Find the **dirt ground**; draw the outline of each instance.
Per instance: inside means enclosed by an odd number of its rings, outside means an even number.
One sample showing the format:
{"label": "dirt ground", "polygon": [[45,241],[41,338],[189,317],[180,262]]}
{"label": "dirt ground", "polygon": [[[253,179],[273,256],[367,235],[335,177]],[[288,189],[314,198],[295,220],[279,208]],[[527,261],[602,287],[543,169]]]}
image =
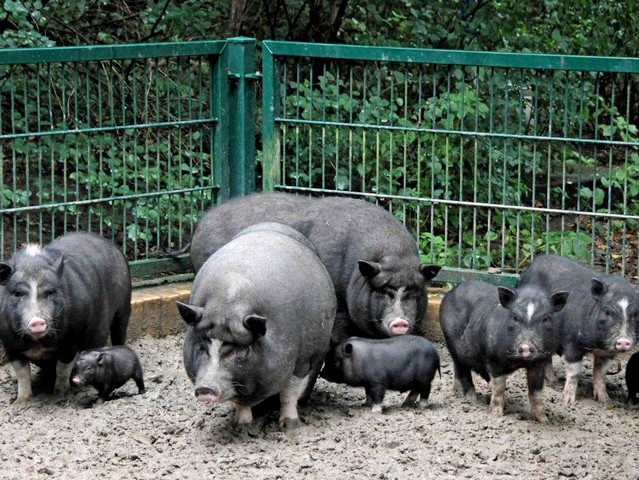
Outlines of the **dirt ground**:
{"label": "dirt ground", "polygon": [[205,407],[196,402],[193,389],[184,372],[181,357],[182,335],[158,339],[145,337],[130,344],[140,353],[144,366],[148,392],[138,396],[133,381],[118,390],[118,399],[96,403],[97,396],[91,386],[61,399],[38,394],[26,405],[11,404],[17,388],[8,364],[0,368],[0,410],[2,429],[0,444],[0,478],[5,479],[159,479],[204,478],[227,479],[363,479],[558,479],[639,479],[639,407],[625,406],[623,371],[607,375],[612,401],[606,405],[595,403],[590,392],[590,368],[582,377],[577,406],[565,407],[561,401],[560,386],[545,389],[545,403],[551,424],[544,426],[531,421],[523,371],[516,372],[508,381],[506,416],[491,416],[487,410],[489,388],[484,381],[476,382],[483,405],[473,405],[453,396],[451,361],[443,345],[438,345],[442,360],[442,378],[435,379],[429,408],[400,408],[404,395],[389,391],[385,401],[388,407],[381,416],[373,414],[364,405],[364,390],[319,381],[309,403],[300,409],[302,426],[290,432],[279,431],[275,414],[259,418],[255,427],[239,431],[232,424],[232,405]]}

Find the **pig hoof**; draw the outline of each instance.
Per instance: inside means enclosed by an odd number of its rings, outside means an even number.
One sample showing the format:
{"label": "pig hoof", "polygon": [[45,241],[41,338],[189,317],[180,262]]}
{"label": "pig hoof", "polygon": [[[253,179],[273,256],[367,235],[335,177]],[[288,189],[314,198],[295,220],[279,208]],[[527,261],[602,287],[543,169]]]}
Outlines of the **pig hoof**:
{"label": "pig hoof", "polygon": [[549,423],[548,418],[545,414],[541,415],[534,416],[534,420],[538,422],[543,424],[547,424]]}
{"label": "pig hoof", "polygon": [[378,405],[372,405],[371,412],[375,414],[379,414],[383,413],[383,406],[380,404],[376,404]]}
{"label": "pig hoof", "polygon": [[301,424],[299,418],[281,418],[279,421],[279,426],[281,430],[285,431],[292,430],[298,428]]}

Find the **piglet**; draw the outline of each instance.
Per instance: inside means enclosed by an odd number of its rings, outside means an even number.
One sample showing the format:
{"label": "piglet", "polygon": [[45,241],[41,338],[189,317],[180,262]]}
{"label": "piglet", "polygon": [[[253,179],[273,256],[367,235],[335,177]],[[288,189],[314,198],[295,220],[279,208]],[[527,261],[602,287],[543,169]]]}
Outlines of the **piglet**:
{"label": "piglet", "polygon": [[439,354],[431,342],[421,336],[411,335],[404,335],[385,339],[370,339],[358,337],[351,337],[337,346],[327,358],[322,375],[326,380],[365,388],[367,397],[366,406],[371,406],[374,413],[381,413],[386,389],[402,392],[411,391],[402,405],[407,406],[415,404],[419,398],[420,406],[424,406],[429,398],[432,381],[436,372],[440,370]]}
{"label": "piglet", "polygon": [[134,380],[141,394],[145,392],[142,367],[138,355],[130,348],[126,346],[117,346],[81,351],[75,361],[71,374],[70,383],[77,386],[91,385],[96,388],[100,397],[106,400],[113,391],[123,385],[130,379]]}

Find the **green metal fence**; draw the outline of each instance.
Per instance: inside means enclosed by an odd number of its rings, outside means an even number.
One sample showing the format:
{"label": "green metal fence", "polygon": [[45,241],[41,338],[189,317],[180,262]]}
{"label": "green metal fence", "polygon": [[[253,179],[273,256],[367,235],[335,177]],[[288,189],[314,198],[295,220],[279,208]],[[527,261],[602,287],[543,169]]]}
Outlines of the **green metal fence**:
{"label": "green metal fence", "polygon": [[[95,231],[118,242],[137,276],[189,269],[187,255],[164,259],[163,252],[186,248],[196,221],[207,206],[255,190],[256,174],[264,190],[362,197],[389,208],[415,235],[425,260],[445,266],[438,279],[454,282],[474,275],[508,285],[536,253],[556,252],[635,279],[639,257],[637,235],[639,216],[639,118],[638,59],[598,58],[327,45],[263,41],[263,78],[255,72],[255,40],[236,38],[223,41],[118,46],[6,50],[0,52],[0,257],[4,258],[26,241],[45,243],[65,232],[78,229]],[[261,85],[262,134],[256,137],[254,86]],[[256,144],[261,152],[255,163]]]}
{"label": "green metal fence", "polygon": [[638,59],[601,58],[325,45],[267,41],[263,43],[264,188],[304,193],[349,195],[367,198],[392,210],[417,237],[425,260],[446,266],[437,279],[454,282],[478,273],[490,281],[509,284],[535,254],[557,252],[632,278],[637,278],[637,227],[639,218]]}
{"label": "green metal fence", "polygon": [[[254,190],[253,89],[243,68],[250,72],[254,61],[254,40],[238,38],[227,41],[65,48],[0,50],[0,237],[0,257],[5,258],[25,242],[47,243],[67,231],[90,230],[116,241],[129,259],[135,276],[170,270],[190,269],[186,257],[162,258],[165,250],[177,251],[186,246],[200,212],[218,200]],[[237,126],[250,121],[249,133]],[[240,139],[248,134],[251,142]]]}

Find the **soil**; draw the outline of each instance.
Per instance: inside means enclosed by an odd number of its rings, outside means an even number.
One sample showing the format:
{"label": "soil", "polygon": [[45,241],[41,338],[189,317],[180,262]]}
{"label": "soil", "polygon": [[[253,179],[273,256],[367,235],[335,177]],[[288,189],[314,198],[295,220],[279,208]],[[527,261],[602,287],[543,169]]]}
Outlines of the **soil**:
{"label": "soil", "polygon": [[[140,396],[132,381],[116,392],[116,399],[100,402],[92,386],[60,398],[40,393],[26,404],[13,404],[17,389],[8,364],[0,368],[0,412],[3,432],[0,442],[0,479],[93,479],[97,478],[158,479],[204,478],[227,479],[362,479],[510,479],[590,479],[639,479],[639,406],[624,405],[626,395],[622,361],[614,363],[607,378],[611,400],[607,405],[592,401],[589,365],[580,381],[579,402],[574,406],[563,406],[560,385],[545,388],[544,399],[550,423],[541,425],[531,420],[523,370],[509,378],[505,416],[494,416],[487,411],[489,390],[485,381],[476,381],[480,404],[470,404],[453,395],[451,361],[443,345],[438,345],[442,360],[442,377],[434,380],[429,408],[401,408],[404,395],[388,391],[384,414],[373,414],[364,404],[364,390],[330,383],[320,379],[308,403],[300,408],[301,426],[291,431],[280,431],[275,412],[258,418],[254,427],[239,429],[233,425],[233,407],[229,404],[206,407],[197,403],[183,368],[181,356],[182,335],[159,339],[144,337],[130,344],[142,356],[148,392]],[[560,361],[555,362],[561,378]]]}

